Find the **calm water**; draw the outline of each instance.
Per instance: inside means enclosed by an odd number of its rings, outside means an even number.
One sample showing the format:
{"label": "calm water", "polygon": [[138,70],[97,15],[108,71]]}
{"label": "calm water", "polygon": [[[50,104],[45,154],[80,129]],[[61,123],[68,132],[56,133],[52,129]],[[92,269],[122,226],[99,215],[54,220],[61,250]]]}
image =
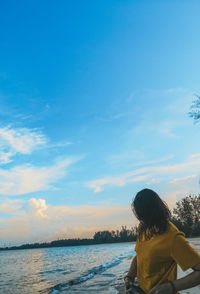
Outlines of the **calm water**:
{"label": "calm water", "polygon": [[122,278],[124,271],[128,269],[130,262],[129,257],[135,254],[134,249],[134,243],[123,243],[119,244],[110,244],[87,246],[36,249],[7,251],[0,251],[0,293],[15,293],[26,294],[37,293],[50,293],[54,294],[59,293],[99,293],[112,294],[117,293],[115,286],[122,283]]}

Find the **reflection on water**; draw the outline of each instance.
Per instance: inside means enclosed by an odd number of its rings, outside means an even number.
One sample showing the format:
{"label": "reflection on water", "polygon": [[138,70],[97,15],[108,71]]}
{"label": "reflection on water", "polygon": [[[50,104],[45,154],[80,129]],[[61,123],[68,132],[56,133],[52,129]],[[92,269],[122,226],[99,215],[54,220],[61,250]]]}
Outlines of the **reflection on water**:
{"label": "reflection on water", "polygon": [[[112,273],[113,268],[119,267],[119,261],[115,262],[116,257],[121,258],[120,262],[126,259],[126,257],[134,254],[134,245],[130,243],[125,243],[121,244],[112,244],[88,246],[66,247],[60,248],[32,249],[9,251],[0,251],[0,293],[18,293],[22,294],[43,293],[49,293],[50,290],[58,285],[63,285],[62,292],[73,293],[89,292],[93,293],[100,290],[103,294],[105,288],[105,293],[110,294],[116,293],[113,288],[109,290],[109,283],[115,279],[115,272]],[[71,286],[69,291],[69,281],[82,278],[81,283]],[[83,279],[94,269],[97,269],[95,276],[87,280]]]}
{"label": "reflection on water", "polygon": [[34,250],[26,250],[4,251],[0,252],[0,269],[1,267],[0,274],[1,272],[0,279],[0,287],[1,293],[22,293],[26,294],[30,293],[38,293],[42,290],[49,288],[51,286],[48,281],[39,274],[43,271],[44,265],[44,250],[36,249]]}
{"label": "reflection on water", "polygon": [[[87,246],[67,247],[59,248],[33,249],[9,251],[0,251],[0,293],[31,294],[39,293],[46,294],[55,289],[60,290],[52,292],[61,294],[68,293],[87,293],[116,294],[116,288],[123,288],[123,280],[124,272],[128,270],[131,261],[128,257],[134,255],[134,243],[122,243],[118,244],[110,244]],[[200,239],[191,239],[189,240],[197,251],[200,252]],[[199,287],[189,289],[189,294],[194,294],[199,293]],[[182,272],[179,267],[178,276],[185,276],[188,272]],[[71,280],[76,281],[73,285],[70,284]],[[187,290],[182,293],[184,294],[188,293]]]}

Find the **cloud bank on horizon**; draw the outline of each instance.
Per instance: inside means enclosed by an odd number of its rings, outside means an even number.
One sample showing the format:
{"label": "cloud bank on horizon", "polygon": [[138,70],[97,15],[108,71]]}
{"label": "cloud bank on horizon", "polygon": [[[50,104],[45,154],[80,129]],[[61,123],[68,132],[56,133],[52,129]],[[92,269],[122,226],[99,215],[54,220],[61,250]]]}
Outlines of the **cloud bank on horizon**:
{"label": "cloud bank on horizon", "polygon": [[[0,14],[1,33],[0,59],[1,63],[0,78],[0,231],[0,245],[50,240],[63,237],[87,237],[102,229],[117,229],[123,225],[134,226],[136,222],[130,207],[131,201],[136,192],[145,187],[155,189],[167,202],[172,210],[177,201],[188,194],[199,193],[200,159],[199,147],[200,143],[200,126],[192,121],[188,114],[195,94],[199,94],[200,57],[199,24],[198,10],[200,4],[184,3],[179,1],[160,4],[153,1],[134,2],[110,1],[93,2],[89,1],[79,2],[79,9],[72,3],[62,1],[58,3],[40,2],[28,3],[24,1],[11,7],[5,2]],[[37,25],[34,21],[37,14]],[[45,15],[38,13],[45,11]]]}

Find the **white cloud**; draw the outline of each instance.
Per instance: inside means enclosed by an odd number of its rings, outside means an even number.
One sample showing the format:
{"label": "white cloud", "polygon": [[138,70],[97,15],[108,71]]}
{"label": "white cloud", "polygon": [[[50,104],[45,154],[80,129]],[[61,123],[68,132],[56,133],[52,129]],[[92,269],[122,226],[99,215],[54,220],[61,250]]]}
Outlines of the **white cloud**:
{"label": "white cloud", "polygon": [[0,163],[2,164],[6,164],[12,161],[11,158],[14,154],[13,152],[6,152],[0,151]]}
{"label": "white cloud", "polygon": [[35,130],[32,130],[25,128],[12,129],[7,127],[8,128],[1,128],[0,131],[0,136],[2,140],[3,138],[4,143],[7,143],[11,148],[17,152],[24,154],[27,154],[32,152],[37,146],[41,145],[46,144],[47,140],[45,136],[39,132]]}
{"label": "white cloud", "polygon": [[30,200],[27,200],[28,207],[27,211],[21,210],[21,215],[17,217],[15,216],[12,218],[0,219],[0,240],[8,240],[14,242],[14,243],[37,242],[47,241],[60,238],[88,237],[92,237],[96,231],[108,229],[118,229],[123,225],[134,226],[137,222],[131,210],[130,206],[108,206],[110,205],[102,206],[91,206],[87,205],[73,206],[56,206],[48,205],[44,199],[31,198]]}
{"label": "white cloud", "polygon": [[116,177],[107,177],[88,182],[86,186],[93,189],[95,193],[102,191],[104,186],[108,185],[115,186],[123,186],[131,182],[136,182],[143,181],[147,180],[147,183],[151,183],[151,181],[155,182],[161,180],[163,181],[162,176],[169,177],[173,177],[175,173],[175,175],[179,174],[183,176],[183,172],[188,174],[183,177],[191,177],[191,173],[197,172],[197,175],[200,171],[200,154],[190,155],[189,159],[182,163],[176,164],[156,166],[151,166],[140,168],[118,176]]}
{"label": "white cloud", "polygon": [[6,164],[12,161],[12,157],[18,153],[25,154],[29,154],[31,153],[40,146],[44,145],[47,143],[47,139],[42,133],[37,130],[33,130],[26,128],[16,128],[6,127],[4,128],[0,128],[0,163]]}
{"label": "white cloud", "polygon": [[8,170],[0,169],[0,194],[5,195],[20,195],[37,191],[50,189],[55,182],[59,179],[64,177],[67,172],[67,167],[71,164],[77,161],[79,159],[71,158],[57,160],[54,165],[43,167],[36,167],[28,164],[20,166],[15,167]]}
{"label": "white cloud", "polygon": [[31,209],[31,213],[36,217],[43,218],[48,218],[47,213],[47,208],[48,208],[46,204],[46,201],[44,199],[40,199],[32,198],[29,200],[29,205]]}
{"label": "white cloud", "polygon": [[[61,205],[57,206],[49,205],[44,198],[31,198],[30,200],[24,201],[23,205],[20,209],[21,202],[13,202],[17,200],[13,200],[0,205],[0,210],[10,213],[14,216],[10,219],[6,218],[0,218],[0,245],[4,243],[5,240],[12,242],[12,244],[19,244],[29,242],[40,242],[54,240],[60,238],[77,238],[92,237],[96,231],[118,229],[123,225],[127,225],[129,227],[136,225],[137,221],[132,212],[129,204],[124,206],[112,205],[108,203],[104,203],[99,206],[82,205],[74,206]],[[165,182],[158,193],[167,203],[171,209],[173,209],[177,201],[191,193],[191,194],[195,194],[199,189],[198,183],[195,184],[196,178],[191,176],[187,181],[176,181],[172,184]],[[194,165],[190,165],[190,169],[194,169]],[[176,167],[175,174],[177,173],[178,167]]]}

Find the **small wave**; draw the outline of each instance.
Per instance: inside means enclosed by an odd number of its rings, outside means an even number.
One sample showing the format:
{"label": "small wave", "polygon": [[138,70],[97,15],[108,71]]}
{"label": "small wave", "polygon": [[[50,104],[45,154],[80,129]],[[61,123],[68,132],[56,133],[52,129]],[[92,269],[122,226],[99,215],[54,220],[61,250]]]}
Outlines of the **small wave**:
{"label": "small wave", "polygon": [[89,270],[82,276],[69,281],[68,282],[56,285],[50,290],[49,294],[57,294],[64,289],[66,290],[70,288],[71,286],[79,284],[91,279],[96,275],[100,274],[108,269],[121,263],[122,260],[129,257],[130,255],[131,254],[124,256],[120,256],[115,258],[109,262],[104,263],[96,267],[94,267]]}
{"label": "small wave", "polygon": [[54,269],[50,270],[44,271],[39,274],[43,275],[50,274],[55,274],[57,272],[64,272],[64,269]]}

